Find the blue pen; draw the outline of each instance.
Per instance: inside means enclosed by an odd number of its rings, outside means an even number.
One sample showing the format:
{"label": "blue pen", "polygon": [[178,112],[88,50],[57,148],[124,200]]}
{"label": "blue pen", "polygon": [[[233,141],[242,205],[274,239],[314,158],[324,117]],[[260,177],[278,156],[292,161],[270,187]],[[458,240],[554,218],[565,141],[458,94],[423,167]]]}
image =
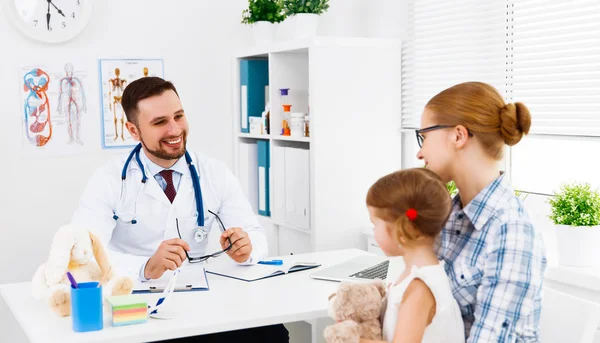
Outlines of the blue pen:
{"label": "blue pen", "polygon": [[269,265],[282,265],[283,263],[283,261],[281,260],[271,260],[267,261],[259,261],[258,264]]}
{"label": "blue pen", "polygon": [[78,288],[78,285],[71,273],[68,270],[66,273],[67,277],[69,280],[73,288]]}

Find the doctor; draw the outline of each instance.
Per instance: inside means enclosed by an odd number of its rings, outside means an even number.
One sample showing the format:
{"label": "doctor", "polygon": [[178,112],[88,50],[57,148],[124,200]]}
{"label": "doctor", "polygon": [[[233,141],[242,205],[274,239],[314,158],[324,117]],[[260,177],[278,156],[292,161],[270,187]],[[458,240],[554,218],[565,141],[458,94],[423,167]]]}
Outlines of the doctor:
{"label": "doctor", "polygon": [[[98,170],[91,178],[73,217],[73,223],[94,231],[107,247],[113,266],[118,272],[138,276],[143,280],[160,278],[166,270],[175,270],[189,257],[210,255],[207,236],[215,220],[224,229],[220,236],[220,245],[229,257],[241,264],[254,264],[267,255],[267,242],[266,237],[236,179],[223,163],[186,150],[188,123],[177,92],[173,84],[158,77],[144,77],[127,85],[122,98],[122,105],[127,118],[126,127],[133,138],[140,143],[135,149]],[[288,333],[283,324],[200,337],[202,342],[232,340],[246,341],[289,342]]]}

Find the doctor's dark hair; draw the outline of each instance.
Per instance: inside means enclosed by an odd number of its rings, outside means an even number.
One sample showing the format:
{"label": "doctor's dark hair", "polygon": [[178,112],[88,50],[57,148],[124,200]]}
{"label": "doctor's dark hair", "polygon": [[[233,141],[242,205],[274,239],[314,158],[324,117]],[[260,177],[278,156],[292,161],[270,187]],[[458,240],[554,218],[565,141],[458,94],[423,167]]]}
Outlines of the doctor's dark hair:
{"label": "doctor's dark hair", "polygon": [[[451,212],[451,198],[444,183],[436,173],[424,168],[414,168],[397,171],[382,177],[371,186],[366,197],[366,204],[373,209],[375,216],[391,224],[392,231],[389,235],[399,242],[402,236],[408,241],[414,240],[419,236],[436,237],[442,230]],[[416,218],[410,218],[407,212],[410,208],[411,216],[416,212]]]}
{"label": "doctor's dark hair", "polygon": [[143,77],[127,85],[123,93],[121,102],[123,110],[125,113],[128,121],[138,126],[137,116],[138,114],[138,104],[140,101],[151,97],[160,95],[169,90],[174,91],[179,96],[175,87],[172,83],[159,77]]}
{"label": "doctor's dark hair", "polygon": [[512,146],[518,143],[524,135],[528,134],[531,124],[531,116],[527,107],[522,102],[506,103],[498,91],[491,85],[480,82],[465,82],[451,87],[434,96],[424,107],[433,113],[433,119],[437,125],[464,126],[479,142],[487,154],[498,161],[503,158],[504,144]]}

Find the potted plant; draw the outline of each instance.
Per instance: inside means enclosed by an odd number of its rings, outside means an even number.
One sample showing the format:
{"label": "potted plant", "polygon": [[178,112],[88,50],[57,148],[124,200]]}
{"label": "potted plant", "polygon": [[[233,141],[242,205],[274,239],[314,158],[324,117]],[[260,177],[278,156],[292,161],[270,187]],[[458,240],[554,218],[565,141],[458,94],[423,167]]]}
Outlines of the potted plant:
{"label": "potted plant", "polygon": [[600,193],[588,184],[573,183],[562,185],[560,191],[555,193],[553,198],[549,199],[551,210],[550,218],[556,226],[556,232],[558,244],[559,264],[569,266],[588,267],[593,265],[598,256],[596,252],[596,245],[600,238]]}
{"label": "potted plant", "polygon": [[329,0],[282,0],[285,16],[287,17],[286,24],[290,24],[291,33],[290,33],[293,38],[311,37],[316,36],[319,16],[328,10],[329,6]]}
{"label": "potted plant", "polygon": [[284,20],[285,16],[283,10],[280,0],[248,0],[248,8],[242,12],[242,23],[245,24],[252,25],[255,42],[258,44],[262,44],[267,43],[273,40],[275,28],[274,24],[279,23]]}
{"label": "potted plant", "polygon": [[458,193],[458,189],[454,181],[449,181],[446,185],[446,187],[451,197],[453,197]]}

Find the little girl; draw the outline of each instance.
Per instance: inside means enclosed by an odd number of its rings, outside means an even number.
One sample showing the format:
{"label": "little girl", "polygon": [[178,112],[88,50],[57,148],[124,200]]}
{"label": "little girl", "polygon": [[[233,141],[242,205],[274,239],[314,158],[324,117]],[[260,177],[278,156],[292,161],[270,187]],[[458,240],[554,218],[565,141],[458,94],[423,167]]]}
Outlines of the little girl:
{"label": "little girl", "polygon": [[[383,337],[386,342],[465,343],[463,320],[458,305],[453,297],[443,262],[438,261],[434,248],[435,240],[447,221],[451,208],[451,198],[442,180],[432,171],[422,168],[415,168],[398,171],[380,178],[369,190],[366,201],[371,220],[374,225],[374,236],[381,249],[389,256],[403,256],[406,268],[397,281],[389,286],[387,298],[387,305],[383,319]],[[361,339],[362,343],[375,342],[370,340]]]}

